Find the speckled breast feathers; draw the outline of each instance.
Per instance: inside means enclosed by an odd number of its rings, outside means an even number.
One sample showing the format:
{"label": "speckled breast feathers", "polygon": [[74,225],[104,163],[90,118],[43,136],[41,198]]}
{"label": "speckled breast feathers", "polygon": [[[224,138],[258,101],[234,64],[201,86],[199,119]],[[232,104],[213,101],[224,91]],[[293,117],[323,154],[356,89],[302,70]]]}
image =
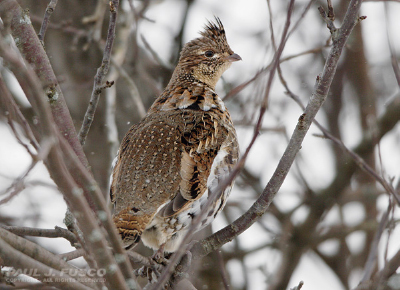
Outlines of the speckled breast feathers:
{"label": "speckled breast feathers", "polygon": [[[146,246],[157,249],[163,244],[168,252],[175,251],[186,229],[205,206],[210,189],[215,190],[219,182],[228,175],[238,158],[238,148],[236,134],[229,114],[222,101],[214,91],[216,82],[232,62],[241,59],[238,55],[233,53],[226,41],[225,32],[218,18],[215,24],[209,23],[201,37],[186,44],[183,50],[178,64],[168,85],[161,96],[155,101],[145,118],[139,123],[131,127],[122,142],[114,165],[110,190],[111,200],[114,206],[114,222],[126,247],[134,245],[141,237]],[[212,207],[208,209],[207,217],[199,228],[203,227],[210,222],[223,207],[231,186],[219,193]]]}

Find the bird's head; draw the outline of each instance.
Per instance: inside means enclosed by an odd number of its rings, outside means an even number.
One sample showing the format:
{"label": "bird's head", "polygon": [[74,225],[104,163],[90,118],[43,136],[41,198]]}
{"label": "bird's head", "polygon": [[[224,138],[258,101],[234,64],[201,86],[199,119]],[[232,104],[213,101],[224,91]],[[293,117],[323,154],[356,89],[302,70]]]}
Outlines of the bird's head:
{"label": "bird's head", "polygon": [[205,27],[204,31],[200,32],[201,36],[187,43],[182,49],[178,65],[180,72],[191,73],[195,79],[205,83],[212,88],[214,88],[217,82],[225,70],[229,68],[232,62],[241,60],[240,56],[232,51],[228,44],[226,37],[224,28],[220,19],[216,17],[215,19],[215,23],[209,22]]}

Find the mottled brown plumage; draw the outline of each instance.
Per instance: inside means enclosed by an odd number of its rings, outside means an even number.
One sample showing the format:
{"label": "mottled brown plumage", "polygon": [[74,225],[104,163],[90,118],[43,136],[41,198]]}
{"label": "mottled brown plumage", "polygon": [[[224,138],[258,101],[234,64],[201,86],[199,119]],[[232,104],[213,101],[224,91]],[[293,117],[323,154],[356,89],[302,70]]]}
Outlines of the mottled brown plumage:
{"label": "mottled brown plumage", "polygon": [[[239,152],[235,130],[229,114],[222,101],[214,91],[217,81],[232,62],[242,59],[231,50],[227,42],[224,29],[220,20],[216,17],[216,23],[209,23],[199,38],[192,40],[184,46],[177,66],[168,85],[151,107],[143,120],[131,128],[123,139],[114,165],[110,189],[111,200],[114,206],[114,221],[126,248],[135,245],[141,238],[146,245],[156,250],[163,246],[165,251],[173,252],[179,247],[180,242],[194,218],[198,215],[207,201],[209,191],[215,190],[219,182],[229,175],[231,169],[237,161]],[[207,217],[197,229],[201,229],[214,219],[218,212],[224,207],[231,185],[219,195],[207,213]]]}

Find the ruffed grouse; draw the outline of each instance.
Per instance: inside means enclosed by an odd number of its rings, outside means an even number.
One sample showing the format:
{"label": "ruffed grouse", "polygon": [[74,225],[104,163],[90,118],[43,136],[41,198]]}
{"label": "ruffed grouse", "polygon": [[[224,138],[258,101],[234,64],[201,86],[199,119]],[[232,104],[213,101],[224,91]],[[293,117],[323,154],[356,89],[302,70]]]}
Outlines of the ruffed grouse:
{"label": "ruffed grouse", "polygon": [[[180,245],[182,239],[195,218],[205,206],[210,193],[215,191],[219,182],[226,178],[238,159],[238,146],[236,134],[230,115],[223,102],[214,90],[217,82],[223,73],[234,61],[242,60],[240,56],[232,51],[227,42],[224,27],[217,17],[215,23],[209,22],[199,37],[186,44],[181,52],[180,58],[169,83],[163,92],[155,101],[142,121],[131,127],[122,142],[115,160],[111,180],[110,194],[114,209],[113,219],[126,248],[132,248],[141,238],[145,245],[156,250],[161,248],[166,252],[174,252]],[[200,230],[210,223],[223,208],[231,189],[232,184],[219,194],[196,230]]]}

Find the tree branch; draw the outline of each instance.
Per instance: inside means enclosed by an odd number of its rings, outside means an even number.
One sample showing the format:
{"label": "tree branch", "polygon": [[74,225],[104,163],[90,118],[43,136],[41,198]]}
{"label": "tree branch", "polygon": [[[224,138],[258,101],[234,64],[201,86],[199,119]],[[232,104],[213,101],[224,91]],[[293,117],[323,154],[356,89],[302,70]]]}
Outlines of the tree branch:
{"label": "tree branch", "polygon": [[[58,273],[61,271],[71,270],[76,271],[76,268],[70,265],[62,259],[36,244],[30,241],[15,235],[0,227],[0,256],[4,262],[3,265],[11,265],[17,269],[37,269],[40,275],[33,277],[41,281],[53,272]],[[85,271],[81,270],[79,276],[89,278],[85,273]],[[72,278],[61,288],[69,288],[65,286],[76,280]],[[94,287],[96,286],[92,283],[83,282],[88,286]],[[82,289],[87,289],[86,287]]]}
{"label": "tree branch", "polygon": [[58,0],[51,0],[46,9],[45,13],[38,37],[41,42],[45,41],[44,40],[45,34],[46,33],[48,24],[50,20],[50,17],[54,10],[57,4]]}
{"label": "tree branch", "polygon": [[[27,11],[23,11],[19,4],[14,0],[0,0],[0,16],[5,23],[11,23],[11,32],[17,46],[21,53],[28,63],[32,66],[42,85],[47,95],[54,121],[60,131],[62,136],[67,140],[83,164],[88,168],[88,162],[76,134],[75,128],[63,95],[47,55],[33,28]],[[30,95],[26,96],[36,110],[35,100],[32,100]]]}
{"label": "tree branch", "polygon": [[33,236],[37,237],[58,238],[63,238],[67,240],[73,245],[77,243],[77,240],[74,234],[68,230],[57,226],[53,229],[42,229],[38,228],[22,227],[10,226],[0,225],[0,228],[2,228],[16,235],[21,236]]}
{"label": "tree branch", "polygon": [[96,75],[94,79],[94,84],[89,104],[80,130],[78,136],[81,145],[84,145],[89,131],[94,118],[95,113],[101,93],[104,88],[102,83],[105,76],[108,72],[110,64],[111,53],[115,36],[115,30],[117,17],[117,13],[119,4],[119,0],[111,0],[110,3],[110,18],[108,32],[101,66],[98,69]]}
{"label": "tree branch", "polygon": [[192,250],[194,257],[199,257],[204,256],[217,249],[237,236],[247,229],[265,213],[278,191],[290,169],[298,151],[300,150],[302,142],[315,116],[326,99],[331,83],[335,74],[338,62],[344,46],[353,28],[356,24],[358,20],[357,14],[361,5],[361,1],[353,0],[350,3],[341,28],[338,31],[338,35],[333,41],[333,45],[327,59],[321,76],[317,78],[317,84],[306,108],[304,112],[300,117],[287,147],[272,177],[264,190],[260,196],[247,212],[236,220],[230,225],[221,230],[209,237],[195,244]]}
{"label": "tree branch", "polygon": [[[82,170],[86,175],[81,172],[72,169],[70,162],[79,160],[76,155],[69,152],[70,147],[66,140],[60,136],[54,125],[49,106],[42,97],[43,91],[35,74],[28,66],[24,65],[11,49],[6,47],[3,40],[0,38],[0,54],[10,65],[11,69],[19,82],[25,93],[34,102],[33,105],[36,109],[38,113],[42,138],[52,140],[57,140],[56,145],[51,148],[46,164],[52,177],[66,198],[68,205],[78,222],[79,226],[83,233],[85,241],[89,246],[84,249],[91,249],[92,256],[96,261],[99,268],[107,269],[105,276],[107,284],[112,288],[127,289],[127,282],[135,286],[132,274],[124,271],[125,279],[118,267],[115,270],[115,265],[123,265],[122,270],[126,269],[128,258],[120,259],[116,262],[107,243],[103,230],[99,227],[98,222],[95,217],[83,195],[85,192],[88,196],[92,195],[98,209],[103,209],[97,212],[102,223],[106,219],[106,225],[112,224],[110,213],[105,204],[104,196],[102,196],[96,183],[86,169]],[[91,186],[86,186],[82,189],[75,181],[71,173],[79,176],[79,180],[89,178]],[[70,153],[68,165],[64,162],[63,154]],[[111,231],[111,235],[117,236],[115,226],[113,231]],[[58,145],[63,145],[62,151]],[[75,162],[82,166],[81,162]]]}
{"label": "tree branch", "polygon": [[367,261],[364,268],[363,275],[363,276],[360,283],[366,282],[366,281],[370,280],[372,274],[375,266],[376,266],[376,262],[378,253],[378,246],[383,232],[386,227],[389,220],[389,215],[392,209],[392,203],[391,204],[390,202],[387,210],[383,215],[379,224],[378,230],[375,233],[375,234],[370,250]]}

